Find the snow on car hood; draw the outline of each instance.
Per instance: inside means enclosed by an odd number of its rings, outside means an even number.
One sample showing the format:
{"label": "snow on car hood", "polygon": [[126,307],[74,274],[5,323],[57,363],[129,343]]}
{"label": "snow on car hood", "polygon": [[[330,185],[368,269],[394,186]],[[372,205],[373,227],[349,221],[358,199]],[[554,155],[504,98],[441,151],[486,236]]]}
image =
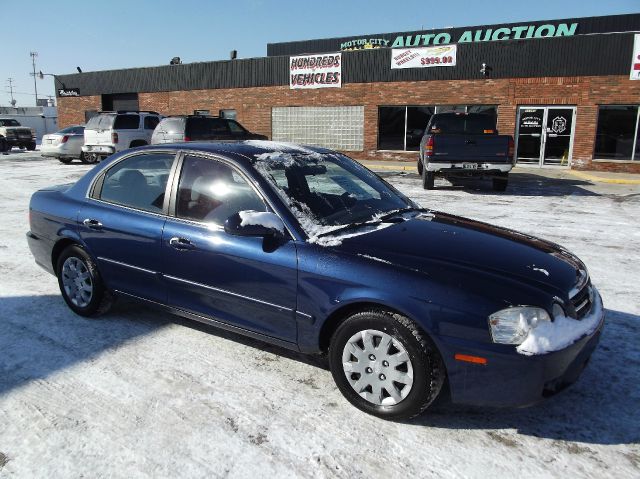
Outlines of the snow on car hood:
{"label": "snow on car hood", "polygon": [[396,265],[412,269],[420,269],[427,273],[429,260],[436,260],[440,263],[448,263],[522,279],[526,282],[543,283],[568,293],[575,286],[579,272],[585,269],[584,265],[573,255],[557,245],[525,234],[456,216],[434,211],[433,215],[423,215],[398,223],[388,224],[386,228],[369,229],[366,233],[351,237],[341,237],[341,244],[337,248],[360,256],[364,255]]}

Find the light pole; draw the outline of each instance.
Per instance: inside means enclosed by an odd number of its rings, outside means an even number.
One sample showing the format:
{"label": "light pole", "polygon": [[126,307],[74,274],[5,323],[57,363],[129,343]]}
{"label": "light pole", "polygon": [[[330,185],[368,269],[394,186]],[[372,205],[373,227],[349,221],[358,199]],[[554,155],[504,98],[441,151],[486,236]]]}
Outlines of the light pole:
{"label": "light pole", "polygon": [[36,70],[35,59],[38,55],[38,53],[34,51],[30,52],[30,54],[32,58],[33,72],[32,74],[34,79],[34,85],[35,97],[36,107],[38,104],[37,82],[36,80]]}

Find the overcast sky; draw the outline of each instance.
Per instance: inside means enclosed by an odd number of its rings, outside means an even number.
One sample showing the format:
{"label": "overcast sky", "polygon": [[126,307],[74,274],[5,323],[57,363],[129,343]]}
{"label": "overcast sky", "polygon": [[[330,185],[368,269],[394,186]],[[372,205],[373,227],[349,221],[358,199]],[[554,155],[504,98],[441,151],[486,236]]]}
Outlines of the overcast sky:
{"label": "overcast sky", "polygon": [[[10,1],[0,1],[3,44],[0,67],[0,106],[9,106],[8,77],[13,78],[16,106],[31,106],[35,104],[30,51],[37,51],[36,69],[45,73],[58,74],[74,73],[79,65],[83,71],[91,71],[167,64],[172,57],[179,56],[184,63],[227,59],[231,50],[237,49],[239,58],[266,56],[266,43],[435,28],[593,16],[640,12],[639,0],[540,0],[525,2],[515,0],[449,1],[404,0],[397,3],[375,0],[270,1],[266,0],[188,0],[122,1],[24,0]],[[54,80],[47,75],[44,80],[37,80],[38,96],[54,95]]]}

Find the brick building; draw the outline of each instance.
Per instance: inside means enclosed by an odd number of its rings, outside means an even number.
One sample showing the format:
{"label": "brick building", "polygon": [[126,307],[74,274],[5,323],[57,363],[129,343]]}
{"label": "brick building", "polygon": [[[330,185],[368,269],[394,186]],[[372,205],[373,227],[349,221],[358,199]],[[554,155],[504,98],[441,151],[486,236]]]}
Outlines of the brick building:
{"label": "brick building", "polygon": [[347,152],[352,158],[417,160],[418,141],[431,114],[441,111],[481,112],[495,116],[499,132],[515,136],[518,164],[640,173],[640,14],[624,15],[368,35],[267,45],[267,57],[62,75],[56,77],[60,127],[83,122],[97,111],[131,109],[154,110],[166,115],[184,114],[199,110],[234,117],[251,130],[274,139],[321,145]]}

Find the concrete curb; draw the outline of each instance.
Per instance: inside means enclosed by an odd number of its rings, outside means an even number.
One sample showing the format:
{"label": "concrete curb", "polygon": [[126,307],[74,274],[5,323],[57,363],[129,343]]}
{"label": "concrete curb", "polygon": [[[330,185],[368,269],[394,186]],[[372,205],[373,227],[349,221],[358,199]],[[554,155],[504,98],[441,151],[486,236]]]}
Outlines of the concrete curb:
{"label": "concrete curb", "polygon": [[640,179],[622,178],[607,178],[587,173],[582,171],[570,170],[565,170],[569,173],[579,178],[598,183],[622,184],[635,185],[640,185]]}

